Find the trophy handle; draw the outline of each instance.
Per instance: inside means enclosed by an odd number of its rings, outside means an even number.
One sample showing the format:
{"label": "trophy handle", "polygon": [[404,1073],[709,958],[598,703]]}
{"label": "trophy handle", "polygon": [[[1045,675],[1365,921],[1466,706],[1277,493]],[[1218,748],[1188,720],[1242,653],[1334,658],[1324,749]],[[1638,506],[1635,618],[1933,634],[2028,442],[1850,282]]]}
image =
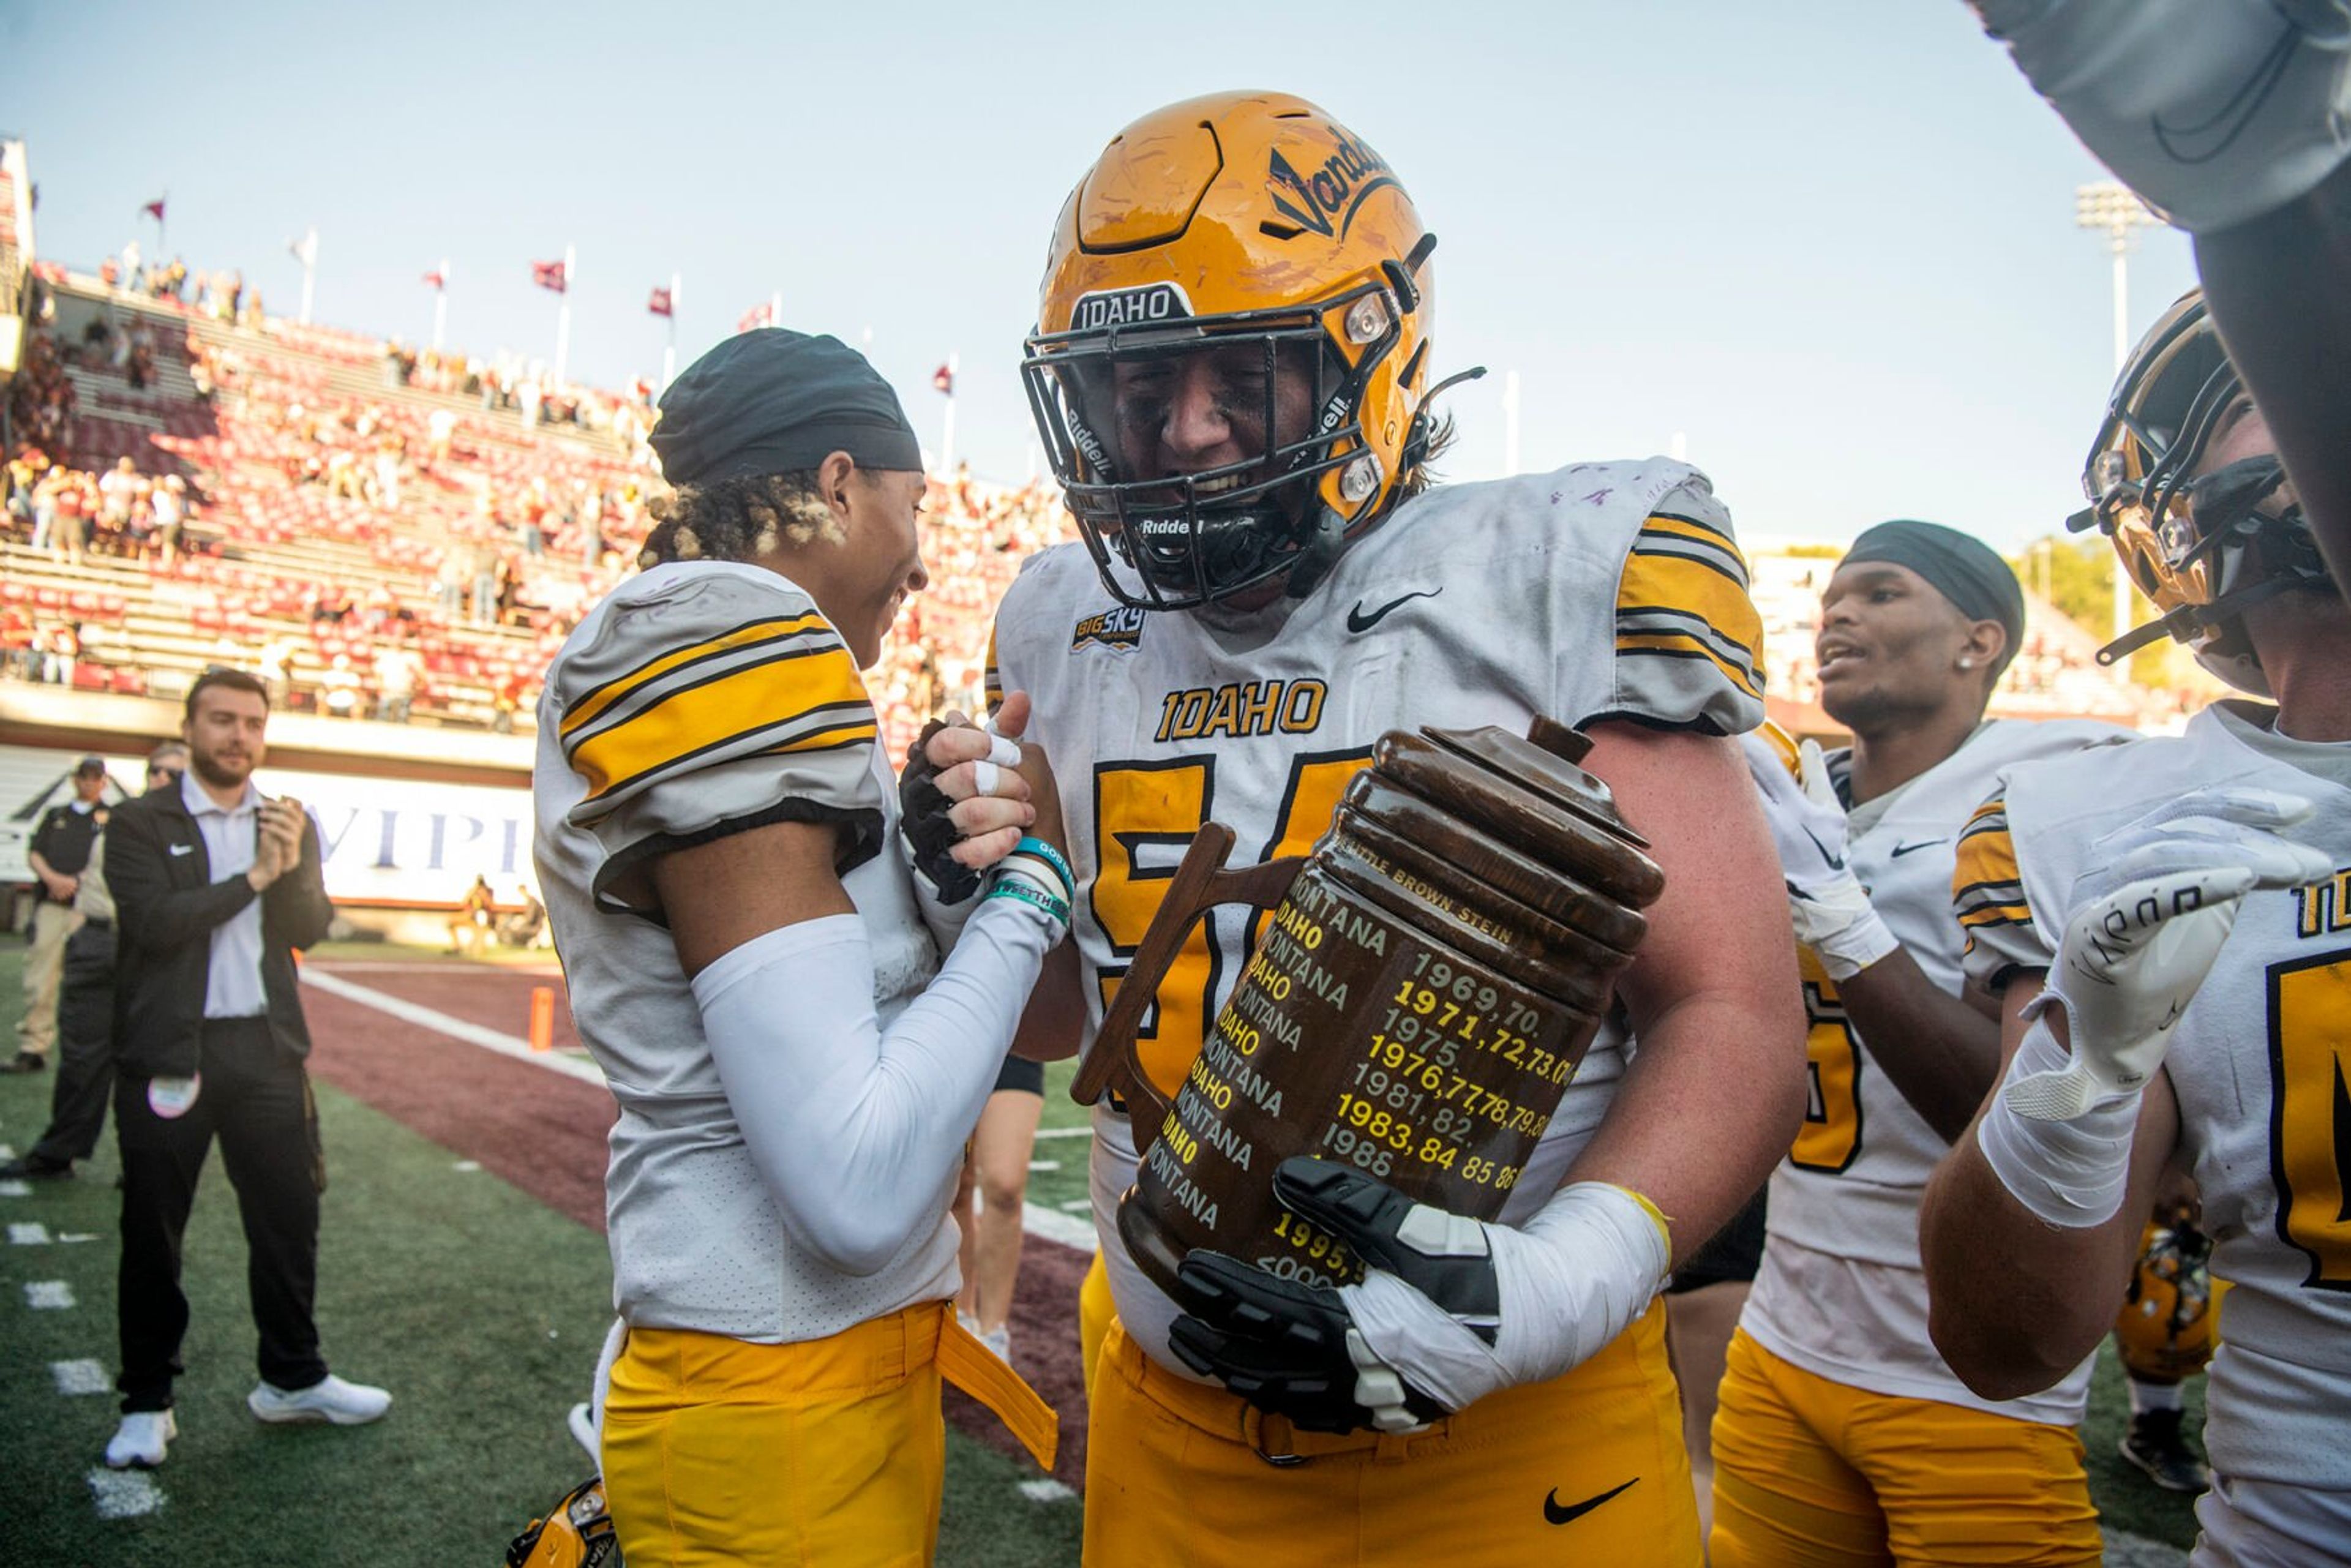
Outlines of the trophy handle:
{"label": "trophy handle", "polygon": [[1136,1051],[1136,1035],[1145,1012],[1194,925],[1217,905],[1243,903],[1260,909],[1273,907],[1286,895],[1307,857],[1290,856],[1229,872],[1222,869],[1236,840],[1232,829],[1214,821],[1203,825],[1179,864],[1071,1087],[1073,1101],[1092,1105],[1108,1088],[1129,1103],[1138,1154],[1145,1153],[1171,1108],[1168,1101],[1149,1080]]}

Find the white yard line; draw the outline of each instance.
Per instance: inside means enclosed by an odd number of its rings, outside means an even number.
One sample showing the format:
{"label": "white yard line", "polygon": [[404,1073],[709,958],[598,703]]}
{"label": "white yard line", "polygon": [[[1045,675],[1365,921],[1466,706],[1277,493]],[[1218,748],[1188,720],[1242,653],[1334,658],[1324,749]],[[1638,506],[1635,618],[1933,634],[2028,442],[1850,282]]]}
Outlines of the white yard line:
{"label": "white yard line", "polygon": [[100,1519],[112,1520],[138,1517],[156,1512],[168,1499],[150,1473],[136,1469],[114,1470],[99,1466],[89,1470],[86,1476]]}
{"label": "white yard line", "polygon": [[36,1310],[68,1310],[77,1305],[69,1282],[62,1281],[26,1281],[23,1287],[28,1308]]}
{"label": "white yard line", "polygon": [[467,1043],[603,1087],[605,1079],[592,1062],[560,1051],[534,1051],[525,1038],[506,1034],[472,1022],[347,980],[312,966],[303,968],[302,981],[329,994]]}
{"label": "white yard line", "polygon": [[1042,1504],[1067,1500],[1077,1497],[1075,1491],[1061,1482],[1048,1477],[1017,1482],[1017,1490],[1031,1502]]}
{"label": "white yard line", "polygon": [[1095,1229],[1090,1218],[1079,1218],[1029,1203],[1023,1203],[1023,1232],[1089,1253],[1096,1251],[1097,1239]]}
{"label": "white yard line", "polygon": [[63,1396],[76,1396],[103,1395],[112,1390],[112,1381],[103,1365],[93,1358],[52,1362],[49,1365],[58,1394]]}
{"label": "white yard line", "polygon": [[30,1197],[32,1188],[29,1183],[22,1180],[0,1180],[0,1197]]}
{"label": "white yard line", "polygon": [[12,1245],[47,1245],[53,1239],[43,1224],[37,1222],[11,1222],[6,1227],[8,1241]]}

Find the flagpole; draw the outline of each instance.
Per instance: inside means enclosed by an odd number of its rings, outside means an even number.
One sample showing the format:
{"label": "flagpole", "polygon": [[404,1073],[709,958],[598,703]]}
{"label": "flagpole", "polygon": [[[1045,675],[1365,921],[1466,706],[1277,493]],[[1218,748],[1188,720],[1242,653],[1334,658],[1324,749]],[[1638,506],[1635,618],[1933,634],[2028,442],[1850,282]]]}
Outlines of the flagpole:
{"label": "flagpole", "polygon": [[303,282],[298,319],[300,325],[308,326],[311,321],[314,287],[317,231],[314,224],[308,228],[301,253],[303,267]]}
{"label": "flagpole", "polygon": [[947,362],[948,381],[942,446],[940,477],[951,479],[954,472],[954,453],[956,427],[954,382],[959,368],[959,353],[951,350]]}
{"label": "flagpole", "polygon": [[670,309],[666,319],[667,335],[659,392],[664,392],[674,378],[676,350],[676,314],[682,296],[682,281],[679,274],[674,273],[669,297]]}
{"label": "flagpole", "polygon": [[440,262],[439,272],[440,283],[436,286],[433,340],[433,350],[437,355],[443,350],[444,338],[446,293],[449,272],[449,265],[445,257]]}
{"label": "flagpole", "polygon": [[565,254],[563,279],[564,287],[559,295],[559,338],[554,372],[554,380],[559,390],[565,385],[568,362],[568,348],[571,317],[570,294],[576,268],[576,246],[568,244]]}

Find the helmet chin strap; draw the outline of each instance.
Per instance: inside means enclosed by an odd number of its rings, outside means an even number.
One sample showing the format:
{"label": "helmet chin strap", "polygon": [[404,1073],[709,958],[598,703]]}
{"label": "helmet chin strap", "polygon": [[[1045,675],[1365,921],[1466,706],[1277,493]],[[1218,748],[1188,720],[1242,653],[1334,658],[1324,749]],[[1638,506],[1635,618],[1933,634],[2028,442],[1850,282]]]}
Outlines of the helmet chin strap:
{"label": "helmet chin strap", "polygon": [[1306,535],[1285,582],[1284,594],[1290,599],[1302,599],[1308,596],[1331,570],[1347,546],[1345,521],[1329,507],[1318,504],[1314,508],[1313,521]]}

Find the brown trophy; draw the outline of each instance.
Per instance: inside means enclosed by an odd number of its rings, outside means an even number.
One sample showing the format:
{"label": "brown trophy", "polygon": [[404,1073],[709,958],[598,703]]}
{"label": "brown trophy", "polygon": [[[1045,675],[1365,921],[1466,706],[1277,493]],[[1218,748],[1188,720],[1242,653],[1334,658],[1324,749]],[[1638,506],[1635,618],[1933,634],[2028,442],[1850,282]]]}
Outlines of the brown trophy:
{"label": "brown trophy", "polygon": [[[1207,1247],[1308,1283],[1348,1283],[1362,1269],[1343,1247],[1275,1202],[1270,1176],[1280,1159],[1301,1154],[1351,1164],[1431,1206],[1484,1219],[1499,1215],[1612,1003],[1614,982],[1639,943],[1664,875],[1618,814],[1607,787],[1577,766],[1591,742],[1573,728],[1538,717],[1525,740],[1498,727],[1387,733],[1311,854],[1227,872],[1231,830],[1207,823],[1177,870],[1071,1090],[1082,1103],[1113,1088],[1130,1104],[1142,1166],[1117,1215],[1129,1251],[1164,1290],[1190,1249]],[[1134,1051],[1138,1025],[1193,925],[1225,903],[1270,909],[1249,961],[1172,1104],[1151,1084]]]}

